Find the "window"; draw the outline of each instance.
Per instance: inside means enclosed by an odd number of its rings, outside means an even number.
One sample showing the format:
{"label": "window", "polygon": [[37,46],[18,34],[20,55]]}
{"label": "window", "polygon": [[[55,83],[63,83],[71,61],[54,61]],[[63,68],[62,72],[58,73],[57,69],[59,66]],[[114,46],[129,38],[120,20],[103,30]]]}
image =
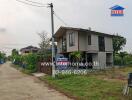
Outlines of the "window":
{"label": "window", "polygon": [[99,47],[99,51],[105,51],[105,40],[103,36],[99,36],[98,39]]}
{"label": "window", "polygon": [[62,39],[62,51],[65,52],[66,52],[67,48],[66,47],[66,38],[64,36]]}
{"label": "window", "polygon": [[75,46],[75,34],[73,33],[69,33],[69,46]]}
{"label": "window", "polygon": [[88,45],[91,45],[91,35],[88,35]]}
{"label": "window", "polygon": [[106,53],[106,65],[108,66],[112,66],[113,65],[112,56],[113,56],[112,53]]}

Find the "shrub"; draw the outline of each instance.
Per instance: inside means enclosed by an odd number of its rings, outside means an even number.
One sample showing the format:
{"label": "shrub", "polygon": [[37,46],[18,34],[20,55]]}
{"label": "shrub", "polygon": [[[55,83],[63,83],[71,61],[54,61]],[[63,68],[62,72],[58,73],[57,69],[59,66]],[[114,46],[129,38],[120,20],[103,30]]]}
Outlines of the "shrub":
{"label": "shrub", "polygon": [[132,55],[127,55],[125,58],[125,64],[128,65],[132,65]]}
{"label": "shrub", "polygon": [[12,58],[13,63],[19,65],[21,62],[21,56],[19,55],[14,55]]}
{"label": "shrub", "polygon": [[[132,55],[130,54],[126,55],[123,59],[123,64],[126,65],[132,65]],[[120,54],[116,54],[115,56],[114,63],[116,65],[122,65],[122,58],[118,55]]]}
{"label": "shrub", "polygon": [[24,64],[27,66],[25,68],[29,70],[35,70],[37,65],[38,59],[37,58],[37,54],[31,54],[33,53],[26,55],[25,55],[22,57],[23,63]]}

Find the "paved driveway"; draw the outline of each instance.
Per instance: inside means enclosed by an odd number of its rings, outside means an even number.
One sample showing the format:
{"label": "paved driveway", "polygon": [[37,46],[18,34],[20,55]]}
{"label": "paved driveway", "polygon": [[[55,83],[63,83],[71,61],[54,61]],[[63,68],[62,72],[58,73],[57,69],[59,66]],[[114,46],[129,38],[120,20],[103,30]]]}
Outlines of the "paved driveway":
{"label": "paved driveway", "polygon": [[7,64],[1,65],[0,66],[0,100],[69,100],[69,98],[68,98],[62,94],[57,91],[53,89],[49,89],[46,84],[45,84],[37,79],[31,76],[26,75],[20,72],[14,68],[11,67],[9,62],[5,63]]}

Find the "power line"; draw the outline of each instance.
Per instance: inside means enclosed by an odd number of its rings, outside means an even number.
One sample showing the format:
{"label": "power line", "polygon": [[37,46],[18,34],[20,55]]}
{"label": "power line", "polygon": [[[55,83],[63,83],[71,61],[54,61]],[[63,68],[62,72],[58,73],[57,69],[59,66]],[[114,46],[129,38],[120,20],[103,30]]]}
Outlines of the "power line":
{"label": "power line", "polygon": [[55,17],[61,21],[61,22],[67,26],[68,26],[67,22],[66,24],[65,21],[61,18],[54,12]]}
{"label": "power line", "polygon": [[29,0],[24,0],[35,4],[44,5],[48,5],[46,4],[45,4],[33,1]]}
{"label": "power line", "polygon": [[[30,0],[24,0],[27,1],[27,2],[25,2],[20,0],[15,0],[19,2],[23,3],[31,6],[36,6],[36,7],[49,7],[50,6],[49,4],[42,4],[43,3],[35,2]],[[68,26],[68,24],[67,23],[65,23],[65,21],[61,18],[54,12],[55,17],[59,20],[65,25]],[[36,4],[38,4],[37,6]],[[27,2],[28,2],[28,3]],[[47,6],[46,5],[47,5]],[[48,5],[49,5],[49,6]]]}
{"label": "power line", "polygon": [[49,6],[41,5],[37,5],[32,3],[28,3],[20,0],[15,0],[17,1],[27,5],[38,7],[47,7]]}

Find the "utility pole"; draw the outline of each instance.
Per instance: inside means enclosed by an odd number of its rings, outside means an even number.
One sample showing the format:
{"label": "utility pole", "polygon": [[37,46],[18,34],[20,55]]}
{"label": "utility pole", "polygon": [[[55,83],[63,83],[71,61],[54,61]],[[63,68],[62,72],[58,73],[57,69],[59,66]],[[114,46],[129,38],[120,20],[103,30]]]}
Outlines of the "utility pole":
{"label": "utility pole", "polygon": [[[51,8],[51,29],[52,29],[52,77],[55,77],[55,64],[54,64],[54,58],[55,58],[55,49],[54,49],[54,11],[53,11],[53,3],[48,4],[48,7],[50,7]],[[38,2],[28,1],[28,0],[25,0],[29,2],[23,2],[23,1],[15,0],[19,2],[23,3],[31,6],[36,6],[36,7],[46,7],[46,6],[40,3],[37,3]],[[38,5],[38,4],[40,4]],[[47,5],[47,4],[46,4]]]}
{"label": "utility pole", "polygon": [[54,16],[53,3],[51,3],[50,5],[49,3],[51,10],[51,22],[52,36],[52,77],[55,77],[55,64],[54,63],[55,55],[54,42],[54,18],[53,14]]}

